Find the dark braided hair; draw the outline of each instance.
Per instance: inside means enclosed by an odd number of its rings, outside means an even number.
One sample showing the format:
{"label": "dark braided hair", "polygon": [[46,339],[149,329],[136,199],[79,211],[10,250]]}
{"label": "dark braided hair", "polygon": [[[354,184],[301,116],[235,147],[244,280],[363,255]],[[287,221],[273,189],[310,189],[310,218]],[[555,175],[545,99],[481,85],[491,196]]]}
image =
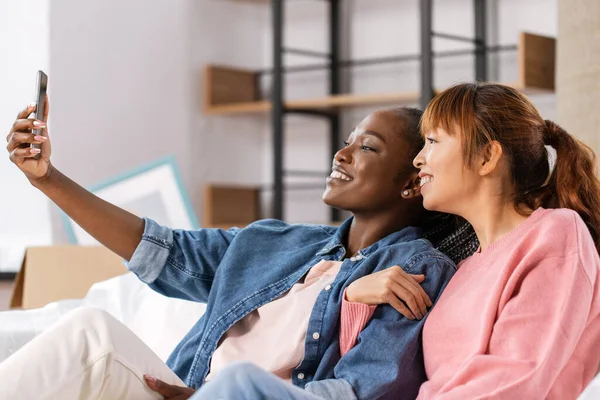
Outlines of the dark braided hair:
{"label": "dark braided hair", "polygon": [[423,237],[431,242],[434,247],[446,255],[456,264],[473,254],[479,247],[479,242],[473,228],[467,221],[460,217],[444,213],[430,212],[422,226],[423,232]]}
{"label": "dark braided hair", "polygon": [[[429,211],[425,211],[424,220],[421,226],[424,238],[430,241],[434,247],[446,255],[456,264],[473,254],[479,247],[479,242],[472,227],[467,221],[460,217],[448,214]],[[412,162],[423,146],[424,141],[420,131],[420,124],[423,113],[420,109],[406,107],[387,109],[402,121],[402,137],[409,146],[406,169],[400,172],[399,177],[404,177],[408,169],[415,169]]]}

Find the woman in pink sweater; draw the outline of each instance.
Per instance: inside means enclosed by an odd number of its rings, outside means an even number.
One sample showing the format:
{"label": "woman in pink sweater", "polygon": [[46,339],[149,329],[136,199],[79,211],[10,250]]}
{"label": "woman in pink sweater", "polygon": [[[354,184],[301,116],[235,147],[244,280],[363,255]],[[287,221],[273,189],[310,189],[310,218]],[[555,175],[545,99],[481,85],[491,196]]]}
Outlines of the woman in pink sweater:
{"label": "woman in pink sweater", "polygon": [[[413,163],[420,169],[421,187],[425,208],[460,215],[473,225],[481,245],[477,253],[463,261],[428,317],[423,330],[423,346],[428,380],[421,388],[418,399],[575,399],[597,373],[600,359],[600,262],[598,254],[600,223],[600,184],[596,176],[593,152],[553,122],[543,119],[527,98],[512,88],[495,84],[460,84],[441,93],[428,106],[422,121],[422,134],[427,142]],[[376,294],[390,286],[373,274],[356,281],[345,291],[348,303],[364,303],[361,307],[345,305],[341,326],[358,326],[350,336],[357,337],[361,325],[355,322],[366,318],[378,302]]]}

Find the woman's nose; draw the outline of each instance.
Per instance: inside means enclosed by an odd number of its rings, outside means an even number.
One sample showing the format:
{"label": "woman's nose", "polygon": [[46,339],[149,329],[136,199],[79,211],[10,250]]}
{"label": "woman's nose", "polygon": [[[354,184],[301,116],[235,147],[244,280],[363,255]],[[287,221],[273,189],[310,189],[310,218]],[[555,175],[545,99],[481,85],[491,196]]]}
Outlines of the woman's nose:
{"label": "woman's nose", "polygon": [[338,150],[334,156],[334,161],[340,163],[344,162],[349,163],[351,163],[351,157],[350,146],[347,146],[343,148],[339,150]]}
{"label": "woman's nose", "polygon": [[425,159],[423,155],[423,153],[424,149],[422,149],[417,155],[414,159],[413,162],[414,167],[419,169],[423,167],[425,164]]}

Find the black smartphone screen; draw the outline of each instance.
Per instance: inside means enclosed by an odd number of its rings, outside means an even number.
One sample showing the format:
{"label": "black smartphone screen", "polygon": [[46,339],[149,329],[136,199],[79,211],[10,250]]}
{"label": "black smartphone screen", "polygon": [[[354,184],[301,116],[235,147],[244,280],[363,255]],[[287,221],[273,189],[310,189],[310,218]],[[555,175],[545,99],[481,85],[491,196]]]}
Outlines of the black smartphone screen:
{"label": "black smartphone screen", "polygon": [[[35,100],[37,105],[36,110],[33,114],[34,118],[39,120],[43,119],[45,105],[45,100],[47,91],[48,77],[43,71],[39,70],[37,73],[36,88]],[[35,135],[41,134],[41,129],[35,129],[31,131]],[[31,148],[36,148],[40,149],[42,145],[35,144],[31,144]],[[41,154],[37,154],[34,158],[39,158]]]}

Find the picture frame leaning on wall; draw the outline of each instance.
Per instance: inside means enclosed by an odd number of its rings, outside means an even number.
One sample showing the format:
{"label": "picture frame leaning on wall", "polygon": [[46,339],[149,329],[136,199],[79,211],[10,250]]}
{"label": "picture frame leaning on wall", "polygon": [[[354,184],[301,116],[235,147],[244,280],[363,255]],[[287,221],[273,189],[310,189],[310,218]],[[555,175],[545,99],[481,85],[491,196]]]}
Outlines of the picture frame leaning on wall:
{"label": "picture frame leaning on wall", "polygon": [[[174,156],[168,156],[120,175],[88,188],[93,193],[99,197],[116,205],[138,216],[151,218],[160,224],[171,228],[191,230],[200,228],[198,221],[182,181]],[[61,214],[70,243],[80,245],[98,245],[100,244],[65,214]]]}

